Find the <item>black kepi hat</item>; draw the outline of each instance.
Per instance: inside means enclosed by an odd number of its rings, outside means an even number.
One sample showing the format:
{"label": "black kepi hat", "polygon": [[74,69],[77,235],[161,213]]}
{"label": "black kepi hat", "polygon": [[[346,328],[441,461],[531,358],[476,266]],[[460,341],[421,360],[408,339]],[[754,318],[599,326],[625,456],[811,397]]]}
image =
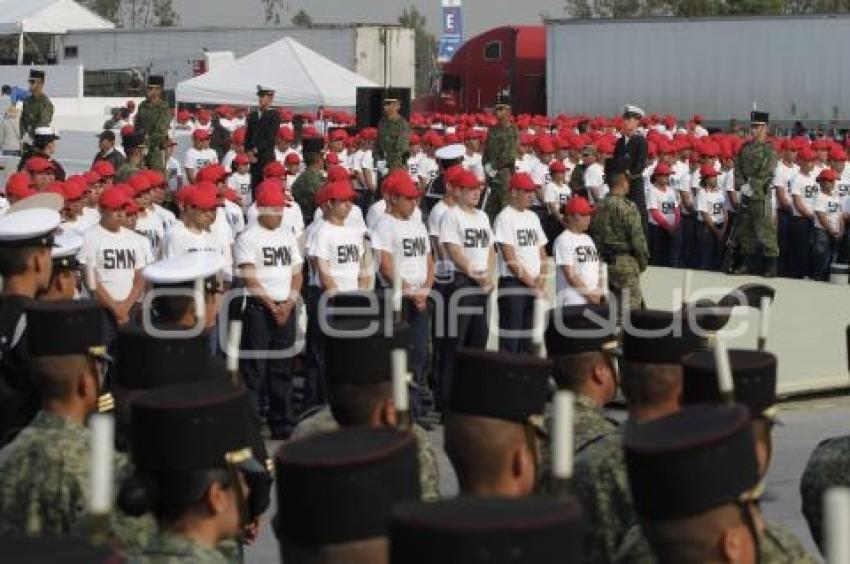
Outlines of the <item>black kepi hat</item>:
{"label": "black kepi hat", "polygon": [[688,315],[658,310],[631,310],[626,318],[623,326],[622,339],[623,358],[628,361],[652,364],[679,364],[683,356],[695,350],[703,344],[703,339],[693,331],[687,322]]}
{"label": "black kepi hat", "polygon": [[769,123],[769,113],[761,111],[752,111],[750,115],[750,120],[752,125],[765,125]]}
{"label": "black kepi hat", "polygon": [[39,80],[44,81],[46,76],[44,71],[36,69],[30,69],[29,76],[29,80]]}
{"label": "black kepi hat", "polygon": [[27,310],[27,320],[26,343],[28,354],[33,357],[71,355],[84,355],[93,354],[106,358],[106,320],[104,308],[95,302],[87,300],[38,301]]}
{"label": "black kepi hat", "polygon": [[160,88],[164,87],[164,76],[160,75],[149,75],[147,81],[147,86],[150,87],[160,87]]}
{"label": "black kepi hat", "polygon": [[331,323],[332,329],[326,336],[325,353],[325,374],[328,384],[368,384],[391,381],[392,375],[391,352],[396,349],[406,349],[409,336],[409,327],[402,323],[387,324],[381,320],[365,319],[360,318]]}

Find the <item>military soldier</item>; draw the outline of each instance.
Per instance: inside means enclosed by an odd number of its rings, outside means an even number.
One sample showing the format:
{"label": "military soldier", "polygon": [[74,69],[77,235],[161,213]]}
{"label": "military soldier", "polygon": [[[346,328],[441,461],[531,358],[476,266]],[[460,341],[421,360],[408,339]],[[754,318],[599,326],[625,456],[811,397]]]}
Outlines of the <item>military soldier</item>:
{"label": "military soldier", "polygon": [[445,430],[445,450],[456,472],[462,495],[520,497],[530,495],[536,487],[536,476],[541,467],[539,438],[542,434],[543,415],[548,392],[548,381],[551,363],[533,356],[494,352],[471,349],[461,349],[458,354]]}
{"label": "military soldier", "polygon": [[31,150],[31,146],[35,136],[35,129],[41,127],[49,127],[52,121],[54,110],[53,104],[44,92],[45,72],[41,70],[31,69],[29,76],[29,85],[31,96],[24,100],[20,120],[20,131],[22,136],[23,150],[22,160],[26,160]]}
{"label": "military soldier", "polygon": [[[678,411],[682,382],[681,358],[703,343],[679,314],[653,310],[632,310],[623,332],[623,357],[620,387],[628,404],[629,420],[622,428],[628,429],[630,425],[647,423]],[[595,442],[590,443],[575,458],[573,488],[585,511],[586,528],[584,563],[606,563],[611,561],[629,529],[637,522],[628,485],[622,442],[624,430],[600,436]]]}
{"label": "military soldier", "polygon": [[399,503],[416,501],[420,497],[415,440],[410,434],[391,429],[356,427],[285,443],[275,457],[278,511],[273,521],[273,526],[280,545],[281,560],[289,564],[350,564],[354,563],[387,564],[389,549],[387,537],[392,509]]}
{"label": "military soldier", "polygon": [[762,274],[767,277],[777,276],[777,264],[779,253],[776,226],[773,219],[770,192],[777,161],[777,156],[773,145],[767,141],[769,114],[765,112],[753,111],[750,116],[754,139],[742,148],[735,162],[734,178],[736,189],[741,193],[741,204],[737,219],[737,239],[744,257],[744,265],[735,273]]}
{"label": "military soldier", "polygon": [[[618,384],[618,373],[615,355],[617,351],[616,319],[611,317],[610,307],[579,305],[555,309],[551,312],[545,335],[546,350],[554,365],[554,378],[558,388],[572,391],[575,395],[574,420],[574,448],[577,453],[602,436],[617,432],[617,423],[604,415],[603,409],[616,395]],[[590,314],[603,320],[601,325],[589,318]]]}
{"label": "military soldier", "polygon": [[[729,350],[729,357],[734,389],[734,401],[748,408],[760,480],[765,480],[772,453],[772,428],[775,423],[777,410],[776,403],[777,360],[775,356],[764,352],[744,350]],[[687,355],[682,359],[683,371],[683,404],[718,403],[725,401],[720,391],[715,359],[712,351],[702,350]],[[762,562],[788,562],[814,564],[815,560],[806,553],[798,539],[778,524],[767,520],[757,513],[755,520],[758,529],[762,536],[758,548]],[[657,560],[640,526],[636,525],[627,534],[619,551],[616,562],[655,564]]]}
{"label": "military soldier", "polygon": [[167,159],[166,154],[168,139],[168,133],[172,116],[167,101],[163,99],[164,76],[150,75],[147,82],[147,98],[139,105],[134,122],[136,132],[143,138],[147,151],[145,163],[146,168],[157,170],[164,174]]}
{"label": "military soldier", "polygon": [[52,264],[52,272],[47,290],[39,296],[39,300],[71,300],[76,297],[80,286],[80,264],[77,256],[83,244],[83,238],[74,231],[64,231],[55,238],[54,246],[51,250]]}
{"label": "military soldier", "polygon": [[[85,426],[88,415],[95,411],[107,361],[104,310],[92,301],[53,301],[36,304],[27,313],[27,345],[29,353],[29,371],[41,397],[41,408],[31,423],[9,444],[0,451],[0,535],[51,536],[84,530],[88,527],[86,510],[89,493],[89,465],[91,433]],[[152,530],[152,525],[115,512],[110,518],[110,532],[128,549],[138,549]],[[128,472],[126,458],[119,454],[114,457],[114,473],[119,482]]]}
{"label": "military soldier", "polygon": [[122,137],[122,143],[126,158],[121,167],[116,173],[115,178],[116,182],[125,183],[143,168],[144,164],[144,137],[136,132],[132,132],[127,135]]}
{"label": "military soldier", "polygon": [[510,178],[514,171],[515,161],[517,155],[519,134],[517,129],[511,122],[511,107],[509,99],[502,97],[497,102],[495,108],[495,114],[498,120],[498,124],[490,128],[485,144],[483,154],[483,161],[485,170],[490,178],[491,191],[487,197],[486,212],[492,221],[498,213],[508,203],[508,187]]}
{"label": "military soldier", "polygon": [[31,380],[26,370],[26,347],[23,340],[27,325],[24,310],[32,304],[38,294],[48,287],[52,271],[50,250],[53,245],[53,233],[60,224],[60,216],[57,211],[42,209],[30,209],[11,213],[0,219],[0,276],[3,280],[3,287],[0,296],[0,445],[10,441],[19,430],[30,422],[38,409],[38,397]]}
{"label": "military soldier", "polygon": [[321,146],[311,139],[305,139],[304,158],[306,169],[297,178],[292,186],[292,197],[302,210],[305,223],[309,224],[313,220],[315,211],[317,206],[315,200],[316,194],[325,181],[322,173],[324,168],[324,160],[321,154]]}
{"label": "military soldier", "polygon": [[622,136],[618,139],[614,149],[613,160],[617,167],[625,172],[629,180],[629,188],[628,197],[636,206],[640,215],[642,225],[645,235],[647,232],[647,211],[646,206],[643,174],[647,164],[648,144],[646,138],[637,132],[637,128],[645,113],[641,108],[633,105],[626,105],[623,112],[623,127]]}
{"label": "military soldier", "polygon": [[[384,115],[378,123],[378,135],[374,150],[375,162],[385,161],[386,170],[390,171],[399,168],[406,168],[410,150],[409,145],[410,127],[407,121],[400,113],[400,99],[385,96],[383,103],[383,109]],[[379,164],[378,165],[379,172],[383,167]]]}
{"label": "military soldier", "polygon": [[135,563],[178,563],[223,564],[229,561],[218,549],[219,543],[242,536],[247,524],[268,506],[271,477],[266,467],[254,458],[255,430],[248,418],[246,392],[233,386],[230,382],[219,379],[159,388],[143,394],[131,404],[131,446],[134,475],[123,483],[118,503],[130,515],[154,514],[160,528],[140,554],[128,560]]}
{"label": "military soldier", "polygon": [[275,145],[281,123],[280,116],[277,111],[271,107],[274,100],[275,90],[267,86],[257,85],[258,108],[250,113],[247,120],[246,128],[245,151],[252,158],[251,175],[253,189],[263,180],[263,170],[266,165],[275,160]]}
{"label": "military soldier", "polygon": [[621,307],[625,307],[624,300],[633,309],[642,307],[642,295],[640,285],[640,275],[648,266],[648,248],[639,212],[635,203],[625,198],[630,188],[625,173],[616,171],[608,177],[610,192],[597,205],[595,214],[590,226],[590,233],[599,251],[601,257],[608,265],[610,291],[616,296]]}
{"label": "military soldier", "polygon": [[[292,434],[292,438],[296,439],[345,427],[365,425],[376,427],[393,426],[397,423],[397,413],[392,399],[391,370],[391,351],[395,348],[405,348],[409,330],[406,325],[396,324],[392,329],[392,336],[386,336],[382,328],[365,338],[353,338],[350,333],[365,329],[366,320],[335,321],[333,335],[327,334],[325,344],[325,376],[327,380],[329,404],[308,416],[299,423]],[[422,497],[427,500],[439,499],[439,476],[436,457],[426,431],[414,423],[413,432],[417,442]]]}
{"label": "military soldier", "polygon": [[580,561],[581,555],[581,540],[582,528],[581,509],[573,498],[559,499],[537,496],[518,499],[463,497],[436,503],[408,503],[400,505],[394,513],[390,528],[390,564],[483,564],[503,556],[510,559],[512,564],[560,564]]}

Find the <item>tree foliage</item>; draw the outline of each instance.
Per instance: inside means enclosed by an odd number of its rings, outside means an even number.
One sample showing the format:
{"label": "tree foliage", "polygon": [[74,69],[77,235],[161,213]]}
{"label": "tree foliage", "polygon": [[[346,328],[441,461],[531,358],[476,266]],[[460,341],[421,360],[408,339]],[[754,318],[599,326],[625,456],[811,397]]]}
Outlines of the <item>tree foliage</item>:
{"label": "tree foliage", "polygon": [[291,22],[294,26],[299,27],[308,27],[313,25],[313,20],[309,13],[304,10],[305,9],[301,9],[292,17]]}
{"label": "tree foliage", "polygon": [[179,15],[174,8],[172,0],[83,0],[83,5],[107,20],[111,21],[120,27],[133,28],[160,27],[167,27],[179,25],[180,21]]}
{"label": "tree foliage", "polygon": [[261,0],[264,8],[264,15],[265,23],[276,25],[281,25],[281,10],[283,7],[283,0]]}
{"label": "tree foliage", "polygon": [[745,16],[749,15],[810,14],[840,13],[850,11],[850,0],[567,0],[564,10],[570,17],[581,18],[620,18],[661,16],[688,17]]}
{"label": "tree foliage", "polygon": [[433,34],[427,31],[427,20],[424,15],[419,12],[414,5],[404,9],[398,19],[400,25],[414,29],[415,55],[415,94],[418,95],[429,91],[432,78],[436,75],[438,47],[436,38]]}

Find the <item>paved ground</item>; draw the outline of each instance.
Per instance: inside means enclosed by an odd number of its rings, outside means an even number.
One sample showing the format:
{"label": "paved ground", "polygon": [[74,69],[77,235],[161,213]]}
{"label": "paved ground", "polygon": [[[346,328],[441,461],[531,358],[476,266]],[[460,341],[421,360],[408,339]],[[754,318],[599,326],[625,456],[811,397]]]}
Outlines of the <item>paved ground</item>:
{"label": "paved ground", "polygon": [[[774,431],[775,447],[774,457],[768,477],[767,489],[763,509],[769,518],[784,525],[798,536],[810,552],[816,555],[817,551],[800,512],[799,479],[811,452],[820,441],[831,436],[850,434],[850,397],[842,396],[782,403],[780,417],[783,424]],[[246,562],[253,564],[262,564],[278,562],[277,547],[274,536],[267,524],[274,512],[273,507],[266,517],[261,536],[256,546],[246,552]],[[436,427],[431,436],[440,457],[441,489],[445,496],[455,495],[457,491],[456,479],[447,459],[442,452],[442,430]],[[269,443],[273,450],[280,443]]]}

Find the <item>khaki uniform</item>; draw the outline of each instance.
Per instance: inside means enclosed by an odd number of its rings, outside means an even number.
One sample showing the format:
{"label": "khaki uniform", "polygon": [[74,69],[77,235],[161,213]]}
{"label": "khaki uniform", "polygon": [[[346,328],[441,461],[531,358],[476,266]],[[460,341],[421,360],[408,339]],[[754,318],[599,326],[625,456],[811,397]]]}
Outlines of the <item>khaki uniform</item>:
{"label": "khaki uniform", "polygon": [[770,195],[777,157],[773,144],[766,142],[752,141],[743,147],[735,162],[734,178],[737,190],[741,191],[741,204],[737,219],[736,237],[742,253],[746,255],[754,255],[760,246],[765,257],[776,258],[779,254],[776,225],[774,221]]}
{"label": "khaki uniform", "polygon": [[[435,453],[425,430],[414,424],[413,431],[417,441],[420,478],[423,501],[433,501],[439,499],[439,472]],[[332,432],[337,430],[341,427],[334,419],[329,407],[325,406],[301,421],[294,430],[291,436],[293,440],[307,437],[320,433]]]}
{"label": "khaki uniform", "polygon": [[[88,520],[90,432],[86,427],[70,420],[44,411],[39,411],[32,422],[10,443],[0,451],[0,536],[54,536],[74,533],[83,534],[89,525]],[[132,518],[115,511],[110,518],[110,531],[127,551],[137,550],[146,545],[157,527],[151,517]],[[131,471],[124,454],[116,453],[114,460],[115,489]]]}
{"label": "khaki uniform", "polygon": [[54,107],[50,99],[46,95],[42,94],[37,96],[33,95],[23,102],[23,105],[20,120],[20,130],[22,136],[29,136],[28,142],[31,144],[35,134],[35,129],[41,127],[47,127],[51,125],[54,112]]}
{"label": "khaki uniform", "polygon": [[147,168],[165,173],[166,161],[166,149],[168,137],[168,132],[171,120],[171,110],[166,102],[161,100],[155,104],[146,100],[139,105],[134,121],[137,132],[143,135],[147,149],[145,163]]}
{"label": "khaki uniform", "polygon": [[482,159],[484,166],[489,164],[496,173],[490,180],[490,186],[491,190],[486,205],[485,210],[492,222],[496,215],[508,204],[508,189],[510,178],[514,171],[515,163],[518,147],[519,132],[513,124],[497,125],[490,128],[483,150]]}
{"label": "khaki uniform", "polygon": [[598,203],[589,231],[603,260],[608,264],[609,289],[621,303],[627,290],[630,308],[634,309],[642,307],[642,295],[640,285],[640,273],[647,269],[649,255],[648,247],[637,206],[624,196],[609,194]]}
{"label": "khaki uniform", "polygon": [[409,154],[409,145],[410,127],[407,121],[399,115],[397,119],[389,119],[384,117],[379,121],[377,142],[375,146],[375,161],[385,160],[387,169],[391,170],[408,167],[406,161]]}

